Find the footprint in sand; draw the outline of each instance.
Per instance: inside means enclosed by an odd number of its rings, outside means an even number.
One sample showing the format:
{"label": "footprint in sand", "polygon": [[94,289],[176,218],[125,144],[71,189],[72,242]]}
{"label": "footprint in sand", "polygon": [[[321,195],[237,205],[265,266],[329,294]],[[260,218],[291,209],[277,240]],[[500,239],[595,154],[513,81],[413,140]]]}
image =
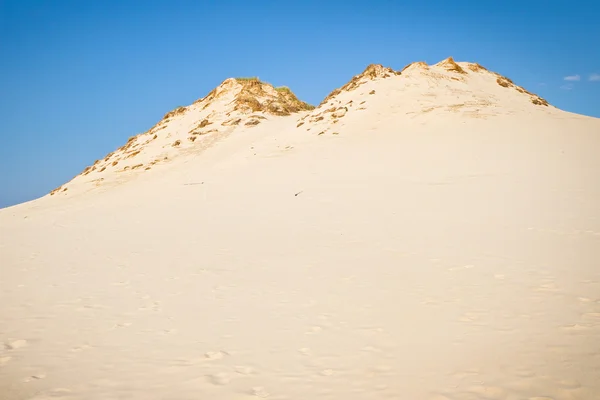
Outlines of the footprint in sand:
{"label": "footprint in sand", "polygon": [[256,374],[256,372],[254,368],[246,366],[236,366],[234,369],[234,371],[238,374],[246,376],[248,375],[252,375]]}
{"label": "footprint in sand", "polygon": [[112,329],[123,328],[129,327],[133,324],[129,322],[121,322],[123,323],[118,323],[113,326]]}
{"label": "footprint in sand", "polygon": [[303,355],[308,356],[312,354],[312,353],[310,348],[302,348],[297,350],[299,351],[298,352]]}
{"label": "footprint in sand", "polygon": [[547,281],[537,286],[534,290],[538,292],[550,292],[555,293],[560,291],[561,289],[552,281]]}
{"label": "footprint in sand", "polygon": [[14,350],[25,347],[28,345],[27,340],[21,339],[12,341],[4,343],[4,347],[8,350]]}
{"label": "footprint in sand", "polygon": [[475,267],[474,265],[464,265],[462,266],[457,266],[449,268],[448,271],[469,270],[468,269],[476,268]]}
{"label": "footprint in sand", "polygon": [[434,394],[427,398],[427,400],[454,400],[453,398],[442,394]]}
{"label": "footprint in sand", "polygon": [[587,322],[589,322],[591,323],[595,326],[600,323],[600,312],[591,312],[589,313],[584,313],[581,318]]}
{"label": "footprint in sand", "polygon": [[367,352],[380,353],[382,352],[382,350],[378,348],[371,346],[366,346],[362,348],[361,347],[361,351]]}
{"label": "footprint in sand", "polygon": [[475,394],[481,398],[488,400],[502,400],[506,398],[508,394],[506,390],[500,387],[479,385],[478,386],[474,386],[467,388],[467,392]]}
{"label": "footprint in sand", "polygon": [[580,383],[578,381],[574,380],[567,379],[563,379],[563,380],[558,381],[558,383],[562,388],[567,389],[577,389],[581,387]]}
{"label": "footprint in sand", "polygon": [[208,381],[214,385],[220,386],[227,385],[231,380],[228,374],[224,373],[218,373],[214,374],[208,375],[206,377]]}
{"label": "footprint in sand", "polygon": [[226,352],[222,351],[217,351],[215,352],[209,352],[205,353],[205,359],[210,360],[218,360],[223,358],[227,355],[230,355]]}
{"label": "footprint in sand", "polygon": [[71,390],[64,388],[58,388],[50,390],[46,393],[40,394],[28,400],[52,400],[54,399],[64,397],[62,398],[68,397],[72,398],[73,395]]}
{"label": "footprint in sand", "polygon": [[574,334],[579,333],[584,333],[588,331],[593,328],[588,326],[579,324],[575,324],[571,325],[561,326],[562,329]]}
{"label": "footprint in sand", "polygon": [[41,374],[37,374],[23,379],[23,382],[27,383],[32,381],[44,379],[46,376],[46,374],[42,373]]}
{"label": "footprint in sand", "polygon": [[261,386],[256,386],[258,387],[254,387],[250,390],[250,394],[257,397],[264,398],[271,396],[269,392],[265,390],[265,388]]}
{"label": "footprint in sand", "polygon": [[91,348],[92,346],[85,344],[83,345],[75,346],[70,349],[71,352],[78,352]]}
{"label": "footprint in sand", "polygon": [[310,335],[320,333],[323,329],[322,327],[318,326],[314,326],[310,328],[310,330],[305,333]]}

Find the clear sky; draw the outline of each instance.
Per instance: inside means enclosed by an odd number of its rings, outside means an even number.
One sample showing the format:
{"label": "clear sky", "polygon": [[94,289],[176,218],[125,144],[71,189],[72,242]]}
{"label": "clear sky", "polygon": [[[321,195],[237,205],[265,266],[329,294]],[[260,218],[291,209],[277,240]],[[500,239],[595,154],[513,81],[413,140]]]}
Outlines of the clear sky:
{"label": "clear sky", "polygon": [[600,3],[596,1],[513,0],[495,1],[431,0],[427,1],[355,0],[254,1],[230,0],[161,1],[151,0],[0,0],[0,208],[35,198],[68,181],[95,160],[119,147],[131,136],[149,129],[168,111],[202,97],[229,76],[256,76],[275,85],[288,85],[301,99],[317,105],[332,89],[340,86],[371,63],[379,63],[398,69],[413,61],[437,62],[451,55],[458,61],[473,61],[500,73],[565,110],[600,117]]}

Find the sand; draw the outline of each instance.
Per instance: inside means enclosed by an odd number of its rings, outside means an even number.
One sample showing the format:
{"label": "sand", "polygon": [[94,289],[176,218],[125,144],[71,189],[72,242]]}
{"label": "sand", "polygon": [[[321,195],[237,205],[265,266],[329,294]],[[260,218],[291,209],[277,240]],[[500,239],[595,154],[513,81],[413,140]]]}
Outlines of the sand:
{"label": "sand", "polygon": [[[492,105],[471,111],[451,109],[458,89],[437,89],[435,98],[424,95],[430,88],[392,78],[371,81],[336,98],[339,102],[353,100],[354,108],[320,136],[322,120],[296,129],[298,118],[318,114],[323,108],[295,117],[272,118],[253,128],[245,128],[196,155],[183,156],[123,184],[108,185],[67,197],[51,196],[0,211],[0,398],[4,400],[79,399],[252,399],[595,400],[600,398],[600,163],[600,120],[504,98],[502,93],[474,95],[485,85],[472,83],[472,92],[457,95],[488,99]],[[365,99],[364,111],[355,109]]]}

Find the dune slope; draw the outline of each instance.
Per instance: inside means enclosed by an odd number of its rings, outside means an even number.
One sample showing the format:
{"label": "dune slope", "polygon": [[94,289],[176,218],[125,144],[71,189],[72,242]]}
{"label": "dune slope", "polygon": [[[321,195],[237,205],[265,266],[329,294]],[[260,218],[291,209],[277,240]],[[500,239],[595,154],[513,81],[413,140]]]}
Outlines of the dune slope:
{"label": "dune slope", "polygon": [[[93,185],[74,179],[68,191],[0,211],[0,399],[281,399],[594,400],[600,397],[600,197],[599,120],[561,111],[500,76],[471,63],[456,63],[450,59],[432,66],[416,63],[399,72],[372,65],[316,108],[293,111],[287,116],[269,114],[257,125],[233,131],[216,144],[170,158],[168,163],[114,184]],[[117,181],[117,172],[105,174],[106,182]]]}

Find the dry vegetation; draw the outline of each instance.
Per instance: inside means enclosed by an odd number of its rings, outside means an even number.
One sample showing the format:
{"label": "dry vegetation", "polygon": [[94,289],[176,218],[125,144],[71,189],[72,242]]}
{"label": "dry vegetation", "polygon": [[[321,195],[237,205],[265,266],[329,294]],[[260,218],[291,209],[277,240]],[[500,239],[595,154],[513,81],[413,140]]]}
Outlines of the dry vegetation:
{"label": "dry vegetation", "polygon": [[354,90],[369,80],[373,80],[377,78],[387,78],[394,75],[399,75],[402,73],[378,64],[371,64],[360,74],[353,77],[350,81],[340,88],[334,90],[321,102],[319,106],[326,104],[333,98],[343,91],[350,91]]}
{"label": "dry vegetation", "polygon": [[450,57],[440,63],[440,67],[441,66],[448,71],[456,72],[462,74],[466,74],[467,72],[461,67],[456,63],[452,57]]}
{"label": "dry vegetation", "polygon": [[203,120],[198,124],[197,128],[204,128],[204,127],[209,125],[213,123],[208,120],[209,119],[205,119]]}
{"label": "dry vegetation", "polygon": [[535,97],[531,99],[532,103],[536,105],[549,106],[549,103],[544,99],[538,96]]}
{"label": "dry vegetation", "polygon": [[64,187],[60,186],[54,189],[49,193],[51,196],[57,193],[63,189],[63,188]]}
{"label": "dry vegetation", "polygon": [[496,73],[497,77],[496,82],[501,86],[505,88],[513,88],[520,93],[525,94],[529,96],[531,101],[534,105],[549,106],[549,104],[546,100],[535,94],[528,91],[522,87],[515,85],[512,80],[506,77],[500,75]]}
{"label": "dry vegetation", "polygon": [[132,158],[139,154],[141,151],[142,150],[137,150],[127,155],[126,159]]}
{"label": "dry vegetation", "polygon": [[423,68],[424,69],[428,69],[429,67],[426,63],[422,61],[417,61],[419,62],[414,62],[407,65],[400,71],[400,74],[410,67],[414,65],[415,66],[419,66]]}
{"label": "dry vegetation", "polygon": [[241,118],[234,118],[227,121],[225,121],[220,125],[225,126],[234,126],[238,125],[241,121]]}
{"label": "dry vegetation", "polygon": [[260,81],[258,77],[236,77],[238,78],[233,78],[240,83],[253,82],[259,82],[260,84]]}
{"label": "dry vegetation", "polygon": [[163,117],[162,121],[164,121],[178,115],[184,114],[187,109],[186,107],[179,107],[169,112]]}
{"label": "dry vegetation", "polygon": [[477,63],[469,63],[468,66],[469,69],[474,72],[487,71],[488,71],[486,68]]}
{"label": "dry vegetation", "polygon": [[175,140],[177,141],[173,142],[172,147],[176,147],[180,145],[181,144],[181,140]]}
{"label": "dry vegetation", "polygon": [[500,86],[507,88],[511,86],[513,86],[513,84],[511,80],[505,77],[499,76],[496,81]]}
{"label": "dry vegetation", "polygon": [[252,113],[257,112],[265,112],[273,115],[286,116],[296,112],[314,109],[314,106],[308,104],[298,99],[289,88],[285,87],[274,88],[277,95],[273,96],[269,84],[262,82],[255,78],[242,79],[236,78],[237,82],[242,83],[242,88],[235,101],[235,110]]}

